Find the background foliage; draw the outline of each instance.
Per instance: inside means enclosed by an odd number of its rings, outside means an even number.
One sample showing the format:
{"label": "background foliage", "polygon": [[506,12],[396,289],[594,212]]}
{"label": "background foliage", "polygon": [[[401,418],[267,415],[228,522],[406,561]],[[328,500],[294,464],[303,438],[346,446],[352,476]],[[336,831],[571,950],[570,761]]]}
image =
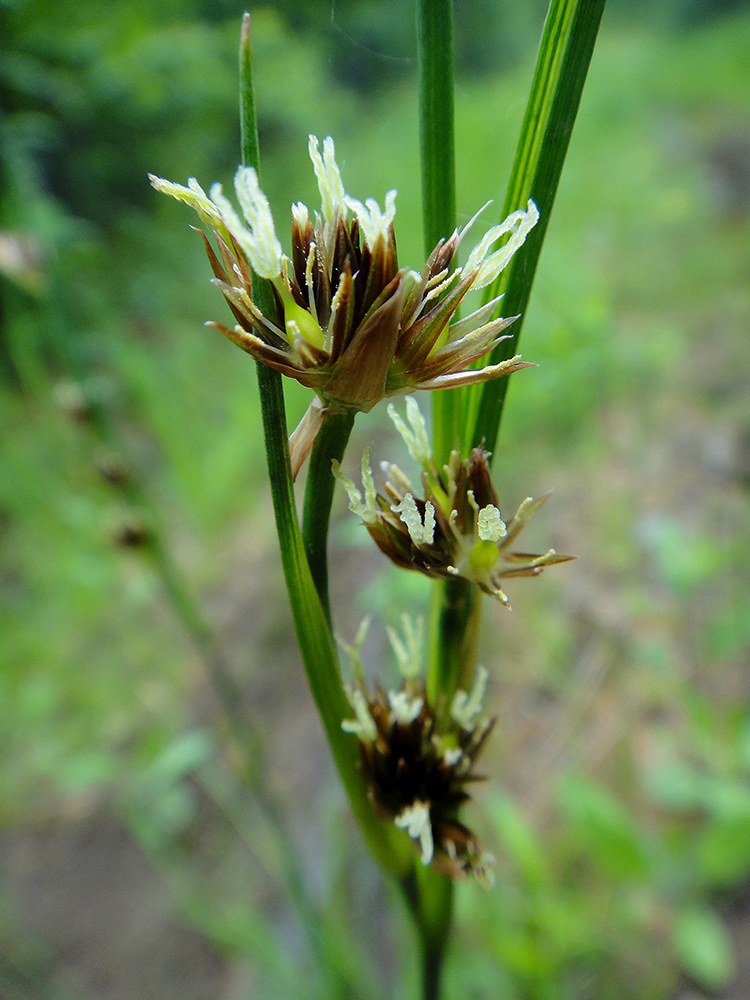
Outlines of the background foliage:
{"label": "background foliage", "polygon": [[[149,189],[145,173],[230,183],[238,158],[236,55],[239,11],[226,2],[110,3],[105,14],[65,0],[0,6],[0,636],[0,866],[0,985],[9,996],[208,995],[246,996],[300,996],[387,995],[411,970],[396,945],[403,930],[372,919],[386,911],[377,877],[346,823],[296,659],[273,546],[252,365],[199,321],[224,315],[184,212]],[[448,995],[502,998],[667,997],[683,975],[704,992],[749,975],[735,941],[744,932],[750,864],[750,721],[747,710],[750,423],[747,350],[750,183],[750,15],[741,3],[619,4],[612,0],[581,109],[524,334],[524,354],[540,366],[514,378],[496,468],[505,505],[556,487],[532,534],[580,557],[578,563],[512,589],[513,615],[489,608],[483,660],[491,669],[499,722],[475,821],[498,857],[499,885],[488,895],[466,886],[458,895],[461,935],[448,967]],[[308,131],[335,136],[347,187],[356,197],[398,188],[398,251],[406,264],[420,258],[414,43],[408,4],[276,2],[253,13],[264,181],[278,220],[293,198],[315,204],[315,184],[304,153]],[[458,207],[465,222],[510,168],[544,5],[465,0],[456,4]],[[236,749],[206,680],[208,624],[217,637],[263,744],[264,782],[280,805],[324,932],[315,950],[293,905],[275,831],[237,780]],[[417,610],[426,599],[422,581],[390,575],[340,508],[334,591],[350,639],[365,609],[395,624],[405,603]],[[124,930],[155,912],[190,925],[198,937],[153,948]],[[372,441],[397,461],[396,445],[375,415],[361,422],[353,450]],[[97,938],[81,917],[90,872],[111,872],[87,903],[110,938]],[[166,540],[175,579],[140,541],[151,532]],[[175,599],[175,587],[198,598],[199,628]],[[385,653],[376,629],[365,656],[373,669]],[[153,866],[146,891],[136,877],[142,851]],[[306,394],[291,392],[290,422],[302,414]],[[60,873],[77,871],[72,893]]]}

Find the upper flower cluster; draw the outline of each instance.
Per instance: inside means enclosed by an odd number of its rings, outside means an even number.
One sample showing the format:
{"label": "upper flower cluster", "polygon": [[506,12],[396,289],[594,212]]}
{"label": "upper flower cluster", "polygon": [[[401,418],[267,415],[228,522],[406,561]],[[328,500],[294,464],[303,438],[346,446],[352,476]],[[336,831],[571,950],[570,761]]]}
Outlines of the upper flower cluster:
{"label": "upper flower cluster", "polygon": [[348,491],[350,509],[360,516],[377,545],[398,566],[417,570],[431,577],[461,577],[478,584],[482,590],[509,607],[508,599],[500,585],[502,578],[539,575],[545,566],[567,561],[574,557],[558,555],[553,548],[540,555],[512,551],[511,546],[532,514],[547,498],[548,494],[536,500],[527,497],[507,524],[502,517],[488,462],[489,453],[482,448],[473,449],[468,459],[463,460],[456,449],[440,473],[434,462],[424,420],[414,397],[406,397],[408,426],[392,404],[387,409],[414,459],[422,466],[423,498],[416,496],[412,484],[398,466],[385,462],[380,465],[386,477],[381,493],[376,489],[367,449],[362,458],[362,480],[365,494],[333,463],[334,474]]}
{"label": "upper flower cluster", "polygon": [[[215,279],[238,323],[233,328],[212,324],[255,358],[315,390],[324,406],[368,411],[383,397],[410,390],[456,387],[503,376],[527,366],[518,356],[477,370],[465,370],[495,346],[512,319],[492,319],[499,297],[457,322],[453,317],[469,289],[486,287],[503,270],[539,218],[534,202],[489,230],[462,268],[452,265],[465,228],[438,244],[419,273],[398,266],[393,224],[396,192],[387,193],[384,211],[373,198],[363,203],[346,195],[335,158],[332,138],[325,138],[321,155],[318,139],[310,135],[309,150],[321,197],[321,211],[312,215],[303,203],[292,205],[292,259],[283,254],[268,203],[253,168],[239,167],[234,187],[246,222],[242,222],[218,184],[207,194],[192,177],[186,187],[151,175],[152,186],[190,205],[215,235],[218,255],[204,236]],[[275,315],[264,315],[252,299],[252,272],[271,281],[276,295]],[[497,250],[490,249],[504,237],[506,241]]]}

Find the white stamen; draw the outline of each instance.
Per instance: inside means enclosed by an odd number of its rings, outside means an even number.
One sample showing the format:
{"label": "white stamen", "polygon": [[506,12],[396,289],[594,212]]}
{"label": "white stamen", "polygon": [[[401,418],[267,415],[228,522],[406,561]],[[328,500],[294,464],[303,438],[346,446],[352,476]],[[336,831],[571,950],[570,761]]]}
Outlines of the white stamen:
{"label": "white stamen", "polygon": [[432,460],[432,453],[426,424],[417,402],[413,396],[407,396],[405,401],[408,421],[411,426],[411,431],[392,403],[388,404],[387,411],[397,430],[404,441],[412,458],[424,467]]}
{"label": "white stamen", "polygon": [[305,273],[305,279],[308,296],[308,300],[309,310],[316,323],[318,323],[318,318],[314,290],[312,273],[315,261],[316,247],[315,242],[311,242],[309,247]]}
{"label": "white stamen", "polygon": [[402,676],[408,679],[418,676],[421,666],[421,654],[424,638],[424,620],[421,616],[413,621],[408,614],[404,613],[401,618],[404,628],[404,641],[391,626],[386,626],[388,637],[397,659]]}
{"label": "white stamen", "polygon": [[387,479],[397,492],[403,495],[404,494],[412,491],[412,484],[406,475],[396,464],[385,461],[381,461],[380,466],[382,472]]}
{"label": "white stamen", "polygon": [[373,477],[369,462],[370,449],[366,448],[363,454],[362,463],[362,477],[365,490],[365,503],[363,503],[362,494],[353,481],[341,471],[338,461],[334,459],[331,464],[334,477],[344,486],[349,498],[349,509],[360,517],[367,523],[371,524],[376,522],[378,518],[378,512],[375,506],[375,493]]}
{"label": "white stamen", "polygon": [[335,292],[332,297],[330,307],[331,311],[326,334],[329,342],[332,337],[334,327],[337,313],[345,288],[344,272],[342,272]]}
{"label": "white stamen", "polygon": [[422,698],[418,697],[410,698],[406,691],[388,691],[388,699],[396,722],[403,724],[408,724],[414,721],[419,715],[422,709],[424,702]]}
{"label": "white stamen", "polygon": [[347,691],[349,701],[355,712],[356,720],[342,720],[341,727],[343,731],[355,734],[364,742],[373,742],[377,736],[377,729],[364,697],[358,689],[352,692]]}
{"label": "white stamen", "polygon": [[482,703],[486,689],[488,677],[488,671],[483,666],[477,668],[476,678],[470,695],[462,690],[457,691],[454,697],[451,708],[451,716],[464,730],[471,731],[474,727],[474,718],[482,709]]}
{"label": "white stamen", "polygon": [[422,850],[421,860],[423,865],[429,865],[432,859],[434,851],[429,809],[428,805],[416,800],[413,805],[403,810],[395,819],[395,825],[402,829],[406,829],[409,836],[413,839],[419,839]]}
{"label": "white stamen", "polygon": [[322,212],[325,223],[331,223],[338,212],[342,215],[346,215],[346,196],[339,170],[335,160],[335,153],[334,142],[330,136],[325,139],[323,145],[323,156],[320,155],[318,137],[310,134],[308,147],[310,157],[312,161],[321,197]]}
{"label": "white stamen", "polygon": [[394,220],[396,208],[395,203],[397,191],[391,190],[386,194],[385,211],[381,211],[376,199],[368,198],[364,204],[358,200],[347,197],[345,202],[358,219],[367,245],[373,250],[381,236],[387,245],[389,234],[389,229]]}
{"label": "white stamen", "polygon": [[356,678],[361,681],[363,677],[363,667],[361,654],[363,645],[371,622],[371,615],[366,615],[361,622],[354,640],[353,644],[348,644],[339,637],[336,637],[338,644],[350,658],[351,662],[352,670]]}
{"label": "white stamen", "polygon": [[283,252],[276,235],[269,204],[259,185],[257,173],[253,168],[240,166],[235,175],[235,190],[246,220],[250,228],[250,240],[246,248],[251,265],[258,275],[272,280],[278,278],[283,269]]}
{"label": "white stamen", "polygon": [[423,522],[412,494],[408,492],[397,506],[391,505],[391,511],[400,514],[402,522],[406,525],[409,534],[412,540],[416,545],[427,544],[432,544],[434,538],[435,520],[433,504],[428,500],[425,505],[425,513]]}
{"label": "white stamen", "polygon": [[507,535],[507,528],[502,519],[499,509],[491,504],[489,504],[480,510],[477,517],[477,531],[478,535],[481,540],[495,542]]}
{"label": "white stamen", "polygon": [[378,509],[376,500],[377,495],[372,470],[369,460],[370,453],[370,449],[368,448],[363,451],[363,455],[361,465],[361,474],[363,486],[365,490],[365,503],[368,509],[376,515],[378,514]]}
{"label": "white stamen", "polygon": [[292,213],[293,219],[302,232],[306,229],[309,218],[309,211],[307,207],[304,203],[300,202],[292,204]]}
{"label": "white stamen", "polygon": [[[490,284],[508,264],[517,250],[522,246],[529,232],[539,220],[539,212],[534,202],[529,199],[526,212],[520,210],[512,213],[500,224],[491,228],[471,253],[464,269],[464,274],[478,268],[478,273],[472,287],[478,289]],[[501,248],[487,256],[490,247],[502,236],[508,232],[512,236]]]}
{"label": "white stamen", "polygon": [[222,225],[221,214],[217,207],[194,178],[189,178],[187,187],[149,174],[150,183],[156,190],[171,196],[186,203],[196,211],[203,222],[210,226]]}

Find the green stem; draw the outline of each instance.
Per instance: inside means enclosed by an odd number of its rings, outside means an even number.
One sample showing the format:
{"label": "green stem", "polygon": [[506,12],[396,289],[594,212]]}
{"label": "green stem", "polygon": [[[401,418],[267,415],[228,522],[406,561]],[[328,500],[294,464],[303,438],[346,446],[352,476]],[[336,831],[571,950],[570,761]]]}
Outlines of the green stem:
{"label": "green stem", "polygon": [[[425,251],[428,255],[441,238],[448,238],[456,226],[453,45],[453,0],[417,0],[417,28],[420,92],[420,141],[423,223]],[[421,940],[424,1000],[439,1000],[445,951],[451,931],[453,886],[447,879],[431,871],[427,873],[417,868],[411,894],[407,893]],[[438,465],[448,460],[451,450],[461,435],[463,390],[446,390],[432,395],[433,449]],[[448,661],[443,652],[453,644],[454,636],[448,629],[448,616],[437,611],[437,627],[430,631],[431,648],[427,684],[435,702],[450,682],[446,675]],[[442,588],[437,583],[437,604],[441,602]]]}
{"label": "green stem", "polygon": [[303,510],[302,537],[314,584],[329,623],[331,619],[328,579],[328,538],[330,514],[336,481],[332,473],[331,463],[333,459],[341,462],[349,439],[356,415],[356,410],[325,414],[310,455]]}
{"label": "green stem", "polygon": [[449,941],[453,912],[453,883],[430,868],[417,865],[401,883],[401,888],[419,934],[420,944],[420,965],[422,989],[422,1000],[439,1000],[441,993],[442,974]]}
{"label": "green stem", "polygon": [[[419,115],[422,200],[425,253],[429,255],[441,238],[449,237],[456,225],[453,33],[453,0],[417,0],[417,35],[419,64],[420,108]],[[451,450],[460,437],[462,390],[445,390],[432,395],[434,452],[439,466],[448,460]]]}
{"label": "green stem", "polygon": [[341,721],[352,714],[342,684],[333,637],[312,579],[297,519],[292,482],[281,375],[266,366],[256,365],[271,492],[282,563],[296,635],[311,690],[341,779],[370,850],[386,870],[399,872],[412,856],[410,847],[394,827],[376,818],[358,764],[357,746],[351,735],[342,730]]}
{"label": "green stem", "polygon": [[453,0],[417,0],[417,31],[420,91],[420,144],[424,241],[426,251],[430,252],[441,237],[448,237],[455,226],[456,206],[455,187],[453,34]]}
{"label": "green stem", "polygon": [[440,642],[434,643],[431,649],[427,685],[427,696],[430,703],[436,705],[441,702],[443,712],[449,711],[455,693],[460,687],[469,691],[476,664],[476,650],[481,609],[481,593],[475,585],[463,579],[439,581],[433,588],[430,635],[440,635]]}
{"label": "green stem", "polygon": [[[271,494],[282,564],[297,639],[308,680],[340,778],[369,848],[386,871],[402,874],[412,858],[411,847],[393,826],[375,817],[358,763],[357,745],[351,735],[343,732],[341,722],[352,713],[342,685],[332,632],[312,578],[297,517],[287,435],[287,425],[281,374],[266,366],[257,363],[256,368]],[[240,102],[243,163],[254,167],[260,177],[259,151],[253,92],[249,15],[244,16],[240,50]],[[253,275],[253,299],[266,316],[276,318],[276,303],[270,283]]]}
{"label": "green stem", "polygon": [[[490,362],[497,363],[515,354],[529,300],[539,258],[554,202],[606,0],[551,0],[540,46],[535,72],[503,208],[503,217],[518,208],[525,208],[528,198],[534,198],[540,213],[540,219],[521,250],[486,293],[486,300],[503,293],[503,315],[521,315],[508,332],[512,335],[492,352]],[[494,452],[510,379],[501,378],[467,390],[469,411],[466,416],[464,444],[466,450],[484,439],[489,450]]]}

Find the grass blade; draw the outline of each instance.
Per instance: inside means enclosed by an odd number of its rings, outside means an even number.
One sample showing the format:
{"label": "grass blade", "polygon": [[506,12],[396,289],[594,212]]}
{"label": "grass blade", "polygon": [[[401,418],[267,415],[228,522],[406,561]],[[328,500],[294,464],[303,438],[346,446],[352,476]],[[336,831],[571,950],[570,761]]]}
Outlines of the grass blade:
{"label": "grass blade", "polygon": [[[497,363],[515,354],[539,258],[554,202],[606,0],[551,0],[542,38],[532,85],[501,218],[518,208],[524,208],[528,199],[533,197],[540,212],[540,220],[510,264],[487,291],[487,299],[503,293],[502,312],[507,316],[520,314],[521,318],[510,328],[511,337],[503,342],[492,352],[491,363]],[[489,450],[494,451],[510,378],[503,378],[470,388],[466,394],[467,403],[464,445],[469,448],[484,439]]]}

